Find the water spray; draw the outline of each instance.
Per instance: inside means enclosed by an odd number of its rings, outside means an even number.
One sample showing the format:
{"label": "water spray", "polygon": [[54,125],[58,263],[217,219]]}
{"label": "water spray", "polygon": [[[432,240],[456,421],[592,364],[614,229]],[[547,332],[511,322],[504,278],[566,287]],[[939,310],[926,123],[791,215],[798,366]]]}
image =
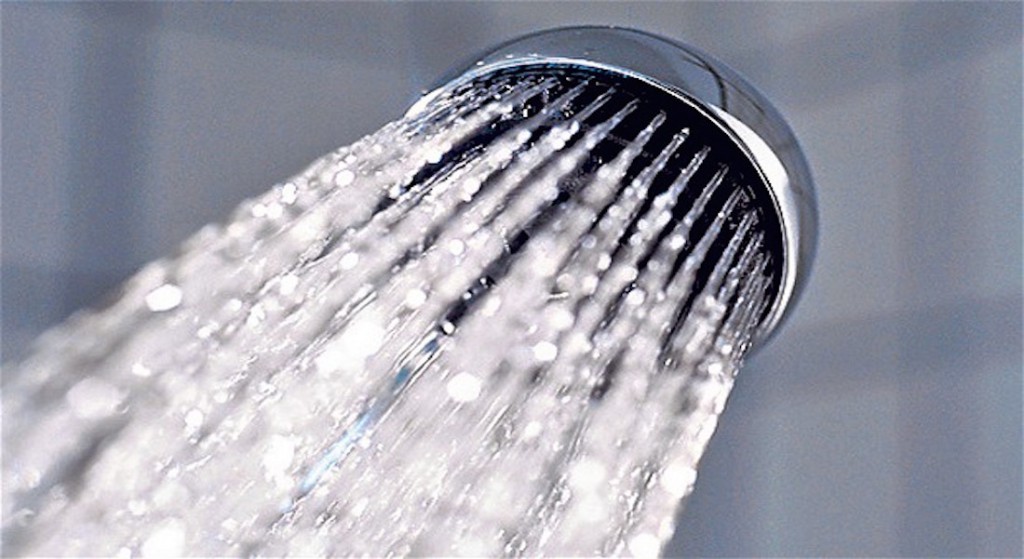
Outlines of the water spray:
{"label": "water spray", "polygon": [[41,338],[30,357],[4,374],[3,544],[5,554],[156,556],[519,555],[656,554],[673,532],[675,513],[694,485],[700,456],[713,432],[743,357],[775,332],[805,282],[815,243],[814,193],[808,168],[791,131],[765,98],[732,71],[700,51],[642,32],[608,28],[579,28],[537,33],[504,45],[457,72],[414,105],[403,119],[316,161],[307,170],[240,207],[226,224],[205,227],[170,258],[151,263],[129,280],[109,306],[77,315]]}

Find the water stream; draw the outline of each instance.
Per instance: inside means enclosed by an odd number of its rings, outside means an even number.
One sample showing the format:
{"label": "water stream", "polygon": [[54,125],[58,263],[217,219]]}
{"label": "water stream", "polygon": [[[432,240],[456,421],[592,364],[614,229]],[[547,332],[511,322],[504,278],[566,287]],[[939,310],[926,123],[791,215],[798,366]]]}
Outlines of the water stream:
{"label": "water stream", "polygon": [[3,553],[10,555],[223,556],[656,554],[671,535],[677,508],[695,483],[698,461],[715,427],[774,280],[761,223],[738,174],[690,115],[666,114],[641,97],[579,72],[556,77],[540,73],[490,78],[437,99],[425,109],[316,161],[306,171],[240,206],[227,222],[199,230],[175,256],[148,264],[105,307],[78,314],[43,336],[25,362],[6,367],[3,377]]}

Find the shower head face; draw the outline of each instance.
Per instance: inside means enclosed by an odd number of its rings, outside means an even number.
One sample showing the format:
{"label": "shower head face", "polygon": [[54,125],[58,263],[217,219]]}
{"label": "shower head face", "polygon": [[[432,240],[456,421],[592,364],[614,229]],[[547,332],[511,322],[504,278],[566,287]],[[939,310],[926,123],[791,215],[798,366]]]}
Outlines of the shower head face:
{"label": "shower head face", "polygon": [[814,189],[808,164],[792,131],[772,104],[740,75],[706,53],[692,47],[640,31],[606,27],[580,27],[543,31],[507,42],[449,74],[409,110],[409,115],[421,112],[438,97],[486,80],[493,75],[521,72],[588,73],[627,89],[668,113],[694,114],[707,125],[704,130],[716,129],[711,135],[729,145],[730,167],[741,174],[752,198],[763,207],[764,226],[773,258],[773,297],[755,336],[755,347],[765,343],[794,305],[806,281],[816,248],[817,216]]}

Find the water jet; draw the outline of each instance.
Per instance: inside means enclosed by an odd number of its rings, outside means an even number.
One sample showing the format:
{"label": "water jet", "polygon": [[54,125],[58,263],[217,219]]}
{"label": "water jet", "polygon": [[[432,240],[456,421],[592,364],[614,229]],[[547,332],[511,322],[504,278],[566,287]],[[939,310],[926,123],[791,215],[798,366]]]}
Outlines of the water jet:
{"label": "water jet", "polygon": [[697,466],[745,353],[771,336],[798,295],[814,251],[815,223],[811,177],[792,132],[767,101],[733,72],[701,52],[645,33],[604,27],[541,32],[499,47],[442,82],[396,122],[313,163],[307,170],[241,206],[226,224],[201,229],[175,256],[145,266],[108,307],[74,317],[48,334],[5,383],[4,538],[7,553],[39,555],[558,555],[656,553],[672,531],[675,511],[696,480]]}

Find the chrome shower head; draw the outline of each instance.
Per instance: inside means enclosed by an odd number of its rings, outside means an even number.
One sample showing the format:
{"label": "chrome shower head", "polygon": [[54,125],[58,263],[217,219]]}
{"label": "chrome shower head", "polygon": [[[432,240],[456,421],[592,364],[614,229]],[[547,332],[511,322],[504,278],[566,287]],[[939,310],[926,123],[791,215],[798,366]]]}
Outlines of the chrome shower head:
{"label": "chrome shower head", "polygon": [[557,76],[582,76],[629,91],[637,98],[679,118],[678,123],[714,151],[720,163],[728,166],[735,187],[744,189],[758,207],[771,263],[771,298],[760,319],[753,346],[763,345],[794,305],[806,281],[814,255],[817,232],[816,200],[810,170],[793,132],[770,102],[735,71],[696,48],[637,30],[607,27],[578,27],[543,31],[512,40],[463,65],[444,79],[409,110],[410,116],[424,111],[440,97],[466,87],[476,87],[498,75],[542,73]]}

